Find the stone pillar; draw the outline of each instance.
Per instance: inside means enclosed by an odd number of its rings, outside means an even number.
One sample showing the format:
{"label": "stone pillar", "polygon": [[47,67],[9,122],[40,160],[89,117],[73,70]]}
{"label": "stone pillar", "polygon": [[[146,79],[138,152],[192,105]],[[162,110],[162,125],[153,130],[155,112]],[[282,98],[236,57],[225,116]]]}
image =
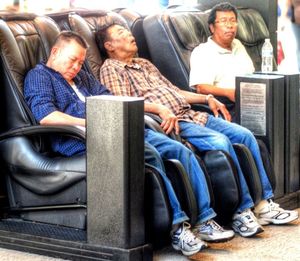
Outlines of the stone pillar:
{"label": "stone pillar", "polygon": [[284,74],[285,84],[284,90],[285,92],[285,113],[284,117],[285,127],[285,165],[285,192],[287,193],[296,192],[299,188],[299,152],[300,136],[299,121],[300,117],[299,102],[299,73],[291,73],[289,74]]}
{"label": "stone pillar", "polygon": [[143,99],[137,98],[110,96],[98,96],[87,98],[87,237],[88,243],[123,249],[128,252],[131,248],[135,248],[135,251],[140,249],[142,257],[145,250],[144,210],[143,212],[144,200],[144,106]]}

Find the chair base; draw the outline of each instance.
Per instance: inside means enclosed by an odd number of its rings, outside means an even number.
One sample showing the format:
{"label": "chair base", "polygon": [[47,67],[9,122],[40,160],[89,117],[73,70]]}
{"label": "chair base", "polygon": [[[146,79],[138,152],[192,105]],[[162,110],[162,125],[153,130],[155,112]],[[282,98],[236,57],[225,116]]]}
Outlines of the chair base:
{"label": "chair base", "polygon": [[139,260],[152,260],[152,250],[151,246],[147,244],[130,249],[115,248],[86,243],[86,231],[77,229],[66,228],[59,226],[31,222],[14,219],[5,219],[0,221],[0,247],[11,249],[59,258],[71,260],[122,260],[126,261]]}
{"label": "chair base", "polygon": [[28,211],[20,213],[20,217],[24,220],[33,221],[51,224],[57,224],[61,226],[63,226],[81,229],[86,229],[86,208],[79,208],[75,209],[62,209],[44,210],[40,210]]}

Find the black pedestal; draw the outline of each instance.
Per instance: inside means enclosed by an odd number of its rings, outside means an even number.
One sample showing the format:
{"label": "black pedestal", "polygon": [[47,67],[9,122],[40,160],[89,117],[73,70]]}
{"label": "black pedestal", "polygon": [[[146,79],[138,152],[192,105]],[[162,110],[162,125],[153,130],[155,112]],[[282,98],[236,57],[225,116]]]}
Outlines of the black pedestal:
{"label": "black pedestal", "polygon": [[285,101],[284,96],[284,77],[278,75],[252,74],[254,75],[240,76],[236,78],[236,99],[237,121],[238,123],[252,131],[256,137],[264,141],[268,148],[273,161],[276,179],[276,188],[274,192],[275,198],[283,196],[285,191],[284,164],[284,155],[285,151],[284,136],[284,105]]}

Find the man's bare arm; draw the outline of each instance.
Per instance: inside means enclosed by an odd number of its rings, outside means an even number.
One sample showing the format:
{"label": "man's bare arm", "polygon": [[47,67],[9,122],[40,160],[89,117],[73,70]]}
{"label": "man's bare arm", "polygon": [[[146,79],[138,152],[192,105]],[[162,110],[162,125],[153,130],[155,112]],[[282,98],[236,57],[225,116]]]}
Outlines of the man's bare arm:
{"label": "man's bare arm", "polygon": [[215,96],[222,96],[226,97],[232,101],[233,102],[235,102],[235,89],[229,88],[221,88],[213,85],[207,84],[199,84],[195,86],[197,93],[206,94],[211,94]]}
{"label": "man's bare arm", "polygon": [[207,103],[215,116],[218,117],[219,115],[219,111],[221,112],[225,119],[226,120],[231,121],[231,117],[230,114],[226,108],[226,106],[222,103],[216,99],[212,96],[204,95],[182,90],[180,90],[179,93],[184,96],[187,102],[191,104],[200,103],[204,104]]}
{"label": "man's bare arm", "polygon": [[61,125],[80,126],[85,127],[86,121],[86,120],[81,118],[75,117],[59,111],[54,111],[43,118],[40,122],[41,125]]}

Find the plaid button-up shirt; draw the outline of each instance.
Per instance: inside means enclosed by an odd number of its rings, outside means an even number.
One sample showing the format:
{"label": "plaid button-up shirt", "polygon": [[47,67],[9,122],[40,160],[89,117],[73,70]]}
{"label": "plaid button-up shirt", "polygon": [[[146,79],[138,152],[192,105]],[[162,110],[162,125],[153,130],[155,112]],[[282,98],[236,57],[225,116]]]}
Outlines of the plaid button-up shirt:
{"label": "plaid button-up shirt", "polygon": [[102,66],[100,72],[100,77],[101,81],[114,95],[123,96],[127,96],[144,97],[145,101],[146,102],[158,104],[162,104],[169,108],[179,119],[190,122],[194,122],[198,124],[205,125],[207,120],[207,113],[192,110],[190,105],[183,96],[179,93],[180,89],[167,80],[151,62],[141,58],[134,58],[132,66],[125,63],[114,59],[107,59]]}

